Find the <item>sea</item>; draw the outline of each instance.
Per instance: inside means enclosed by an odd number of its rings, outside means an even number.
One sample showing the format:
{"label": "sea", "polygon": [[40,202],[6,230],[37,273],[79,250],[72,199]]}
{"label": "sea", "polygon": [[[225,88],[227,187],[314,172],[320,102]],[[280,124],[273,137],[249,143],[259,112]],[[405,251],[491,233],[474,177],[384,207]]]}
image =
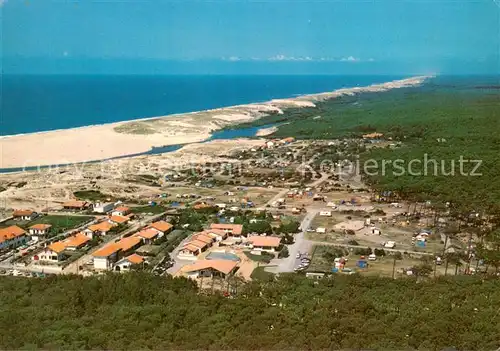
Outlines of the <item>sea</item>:
{"label": "sea", "polygon": [[[1,101],[0,132],[1,136],[47,131],[152,117],[183,113],[250,103],[263,102],[278,98],[288,98],[300,95],[332,91],[337,89],[371,85],[406,78],[410,76],[362,75],[254,75],[250,76],[240,75],[105,75],[1,75]],[[243,136],[248,135],[232,131],[214,137],[223,138],[228,133]]]}

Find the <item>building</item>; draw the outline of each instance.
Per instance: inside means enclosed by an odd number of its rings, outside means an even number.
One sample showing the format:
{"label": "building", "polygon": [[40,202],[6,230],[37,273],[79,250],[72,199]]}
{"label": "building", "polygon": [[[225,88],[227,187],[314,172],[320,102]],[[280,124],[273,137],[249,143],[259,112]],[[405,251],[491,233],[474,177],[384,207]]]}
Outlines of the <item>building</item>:
{"label": "building", "polygon": [[220,242],[226,239],[228,235],[226,231],[218,229],[208,229],[198,233],[200,234],[204,234],[209,236],[213,238],[215,242]]}
{"label": "building", "polygon": [[183,270],[187,277],[194,279],[198,278],[213,277],[220,277],[224,278],[235,273],[237,269],[238,262],[230,260],[201,260],[191,264],[193,265],[186,266]]}
{"label": "building", "polygon": [[33,260],[37,261],[41,261],[58,262],[62,261],[67,257],[64,253],[65,250],[71,251],[75,251],[84,247],[90,240],[87,236],[82,233],[78,233],[74,235],[69,237],[64,240],[55,242],[46,247],[43,251],[38,254],[33,256]]}
{"label": "building", "polygon": [[0,229],[0,249],[11,249],[16,248],[23,245],[28,241],[28,237],[23,229],[19,227],[14,225],[15,226],[11,226],[4,228]]}
{"label": "building", "polygon": [[160,235],[161,236],[165,235],[173,230],[173,225],[165,221],[157,221],[159,222],[155,222],[149,225],[149,228],[151,228],[157,231]]}
{"label": "building", "polygon": [[141,238],[144,244],[149,245],[153,244],[159,237],[160,233],[157,230],[150,228],[141,231],[135,234],[135,236]]}
{"label": "building", "polygon": [[279,247],[281,242],[281,238],[277,237],[269,236],[251,236],[247,238],[250,243],[251,243],[253,251],[267,252],[272,253],[276,252],[277,248]]}
{"label": "building", "polygon": [[15,220],[24,220],[29,221],[34,219],[37,215],[38,214],[34,211],[30,210],[14,210],[12,215]]}
{"label": "building", "polygon": [[64,203],[63,204],[63,208],[67,210],[80,211],[88,208],[90,205],[88,202],[84,201],[75,200],[71,200]]}
{"label": "building", "polygon": [[122,206],[118,206],[111,212],[112,216],[125,216],[131,213],[131,211],[129,207]]}
{"label": "building", "polygon": [[120,246],[121,250],[121,256],[126,255],[130,253],[142,245],[142,242],[141,238],[135,236],[131,236],[129,237],[123,238],[116,243]]}
{"label": "building", "polygon": [[44,237],[48,235],[52,226],[53,225],[40,223],[36,224],[29,227],[28,230],[33,240],[38,241],[39,239]]}
{"label": "building", "polygon": [[130,219],[129,217],[117,215],[111,215],[107,221],[114,225],[126,224]]}
{"label": "building", "polygon": [[62,242],[65,244],[67,250],[74,251],[75,251],[84,247],[91,239],[87,237],[84,233],[78,233],[74,235],[69,237]]}
{"label": "building", "polygon": [[136,254],[132,254],[119,260],[114,266],[114,270],[119,272],[121,271],[122,272],[129,271],[132,266],[135,265],[139,265],[144,263],[145,259],[141,256]]}
{"label": "building", "polygon": [[56,263],[64,260],[65,258],[64,251],[66,247],[65,247],[64,243],[59,241],[51,244],[38,254],[33,256],[33,260],[36,261],[43,261],[52,262]]}
{"label": "building", "polygon": [[106,270],[111,269],[113,264],[118,260],[118,256],[121,249],[120,245],[116,243],[112,243],[105,246],[98,250],[92,254],[93,258],[94,268],[98,270]]}
{"label": "building", "polygon": [[100,270],[108,270],[112,268],[115,263],[119,258],[130,254],[142,244],[142,241],[139,237],[133,236],[124,238],[114,243],[108,244],[95,252],[91,255],[94,257],[94,268]]}
{"label": "building", "polygon": [[91,240],[94,236],[94,235],[101,236],[108,234],[108,233],[115,225],[107,221],[104,221],[99,223],[91,225],[83,231],[87,237],[88,236]]}
{"label": "building", "polygon": [[221,230],[225,232],[230,236],[234,236],[238,237],[242,235],[243,229],[243,225],[239,224],[230,224],[216,223],[212,223],[210,227],[211,230]]}
{"label": "building", "polygon": [[93,212],[100,213],[107,213],[113,210],[114,208],[114,204],[112,203],[96,203],[93,208]]}
{"label": "building", "polygon": [[178,254],[178,258],[182,260],[196,260],[198,256],[201,252],[200,248],[196,246],[189,243],[188,243],[182,247],[179,251]]}
{"label": "building", "polygon": [[330,211],[320,211],[319,214],[321,216],[331,217],[332,216],[332,212]]}
{"label": "building", "polygon": [[378,139],[384,136],[382,135],[384,134],[375,132],[373,133],[366,134],[362,136],[364,140],[365,139]]}

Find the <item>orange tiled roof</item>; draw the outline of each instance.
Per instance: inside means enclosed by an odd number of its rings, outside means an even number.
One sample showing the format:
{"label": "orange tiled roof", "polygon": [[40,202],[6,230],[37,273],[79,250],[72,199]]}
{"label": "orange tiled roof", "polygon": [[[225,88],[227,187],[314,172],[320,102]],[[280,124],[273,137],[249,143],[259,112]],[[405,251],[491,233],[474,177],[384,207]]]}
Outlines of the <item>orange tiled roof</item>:
{"label": "orange tiled roof", "polygon": [[66,247],[79,247],[91,240],[91,239],[82,233],[78,233],[66,239],[64,242],[66,245]]}
{"label": "orange tiled roof", "polygon": [[193,235],[192,240],[194,241],[196,240],[204,242],[208,244],[212,243],[214,239],[206,234],[200,233],[198,234]]}
{"label": "orange tiled roof", "polygon": [[189,243],[187,244],[183,247],[183,250],[187,250],[191,252],[197,252],[201,249]]}
{"label": "orange tiled roof", "polygon": [[229,260],[200,260],[189,266],[184,270],[187,272],[191,272],[210,268],[226,274],[230,273],[237,266],[237,262]]}
{"label": "orange tiled roof", "polygon": [[114,227],[113,226],[112,224],[106,221],[104,221],[102,222],[88,226],[90,227],[87,228],[93,232],[99,231],[104,232],[110,231],[109,230]]}
{"label": "orange tiled roof", "polygon": [[108,218],[111,220],[111,221],[116,223],[123,224],[129,221],[129,218],[127,217],[115,215],[113,215]]}
{"label": "orange tiled roof", "polygon": [[208,246],[209,245],[205,242],[198,240],[192,240],[194,241],[190,241],[189,244],[190,245],[197,247],[200,247],[198,248],[202,249]]}
{"label": "orange tiled roof", "polygon": [[89,204],[85,201],[73,200],[71,200],[64,203],[63,202],[63,207],[76,208],[83,208],[87,206]]}
{"label": "orange tiled roof", "polygon": [[141,239],[135,236],[130,236],[132,237],[127,237],[122,239],[115,244],[118,244],[120,248],[124,251],[128,251],[129,250],[140,243],[141,243]]}
{"label": "orange tiled roof", "polygon": [[92,254],[95,257],[108,257],[122,249],[121,248],[119,244],[115,243],[111,243],[113,244],[109,244],[103,247]]}
{"label": "orange tiled roof", "polygon": [[0,242],[3,242],[7,240],[10,240],[17,237],[25,234],[26,232],[21,228],[17,226],[13,225],[5,228],[0,229]]}
{"label": "orange tiled roof", "polygon": [[52,227],[53,226],[49,224],[39,223],[40,224],[36,224],[29,227],[29,229],[42,230],[46,230]]}
{"label": "orange tiled roof", "polygon": [[166,232],[170,230],[173,226],[173,225],[165,221],[160,221],[153,223],[149,226],[157,230],[162,232]]}
{"label": "orange tiled roof", "polygon": [[280,245],[281,239],[282,238],[270,236],[252,236],[247,239],[252,243],[252,245],[260,247],[277,247]]}
{"label": "orange tiled roof", "polygon": [[212,223],[210,227],[212,229],[218,229],[232,231],[232,234],[236,235],[240,235],[242,232],[243,226],[240,224],[222,224]]}
{"label": "orange tiled roof", "polygon": [[116,208],[112,211],[115,212],[119,212],[126,213],[130,211],[130,208],[125,206],[120,206]]}
{"label": "orange tiled roof", "polygon": [[31,210],[17,210],[13,211],[13,216],[15,217],[30,216],[34,214],[35,212]]}
{"label": "orange tiled roof", "polygon": [[142,256],[135,254],[134,254],[127,256],[126,259],[133,264],[140,264],[140,263],[144,262],[144,258]]}
{"label": "orange tiled roof", "polygon": [[158,232],[152,229],[146,229],[137,233],[136,235],[141,237],[144,238],[148,239],[152,239],[158,236]]}
{"label": "orange tiled roof", "polygon": [[57,253],[60,253],[66,249],[66,246],[64,242],[58,241],[53,243],[48,246],[49,249]]}

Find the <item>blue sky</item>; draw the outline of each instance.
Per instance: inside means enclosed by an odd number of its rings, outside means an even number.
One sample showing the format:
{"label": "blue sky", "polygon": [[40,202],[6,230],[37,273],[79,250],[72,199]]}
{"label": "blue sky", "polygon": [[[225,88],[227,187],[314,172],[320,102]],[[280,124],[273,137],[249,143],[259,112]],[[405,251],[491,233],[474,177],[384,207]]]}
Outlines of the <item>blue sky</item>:
{"label": "blue sky", "polygon": [[277,70],[295,72],[399,73],[498,73],[500,65],[500,7],[492,0],[461,1],[387,0],[360,1],[276,0],[257,1],[131,0],[0,0],[2,4],[2,59],[4,72],[59,73],[119,73],[123,71],[130,73],[190,73],[256,73]]}

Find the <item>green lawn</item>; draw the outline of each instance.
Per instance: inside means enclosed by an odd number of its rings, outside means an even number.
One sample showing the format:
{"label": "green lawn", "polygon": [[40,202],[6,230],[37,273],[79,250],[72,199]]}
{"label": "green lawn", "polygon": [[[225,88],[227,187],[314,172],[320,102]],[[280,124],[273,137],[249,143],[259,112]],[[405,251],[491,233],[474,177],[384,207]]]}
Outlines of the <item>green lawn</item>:
{"label": "green lawn", "polygon": [[81,200],[98,201],[102,201],[112,198],[108,195],[104,194],[99,191],[93,190],[85,190],[81,191],[77,191],[73,193],[75,197]]}
{"label": "green lawn", "polygon": [[36,219],[35,220],[25,224],[24,227],[26,228],[35,224],[43,223],[52,225],[51,232],[55,234],[63,232],[80,226],[84,223],[94,218],[95,217],[89,216],[82,216],[60,215],[46,215],[48,216],[43,216]]}
{"label": "green lawn", "polygon": [[245,255],[250,259],[254,261],[259,262],[269,263],[274,256],[274,255],[263,253],[260,255],[255,255],[249,252],[250,251],[244,251]]}

